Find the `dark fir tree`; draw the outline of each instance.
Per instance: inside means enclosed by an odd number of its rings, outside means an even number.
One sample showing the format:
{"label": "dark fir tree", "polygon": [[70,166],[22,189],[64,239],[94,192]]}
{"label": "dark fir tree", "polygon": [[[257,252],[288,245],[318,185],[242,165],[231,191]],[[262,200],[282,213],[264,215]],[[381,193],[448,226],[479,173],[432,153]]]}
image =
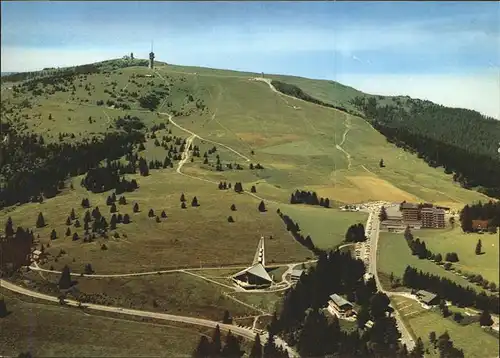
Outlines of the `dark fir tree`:
{"label": "dark fir tree", "polygon": [[196,196],[194,197],[193,197],[191,205],[192,207],[196,207],[199,206],[198,200]]}
{"label": "dark fir tree", "polygon": [[234,223],[234,218],[232,216],[228,216],[227,221],[230,223]]}
{"label": "dark fir tree", "polygon": [[4,297],[0,298],[0,318],[3,318],[7,316],[8,314],[8,312],[6,304],[4,298],[2,298]]}
{"label": "dark fir tree", "polygon": [[223,318],[222,323],[227,324],[232,324],[232,319],[228,310],[225,310]]}
{"label": "dark fir tree", "polygon": [[481,239],[479,239],[476,245],[475,249],[475,253],[476,255],[480,255],[482,252],[482,244]]}
{"label": "dark fir tree", "polygon": [[161,213],[161,218],[167,218],[166,212],[163,210]]}
{"label": "dark fir tree", "polygon": [[379,220],[382,221],[384,221],[388,219],[388,216],[386,210],[384,206],[382,206],[381,209],[379,216]]}
{"label": "dark fir tree", "polygon": [[210,357],[211,353],[211,344],[208,338],[204,335],[202,335],[198,344],[192,356],[194,358],[206,358]]}
{"label": "dark fir tree", "polygon": [[186,201],[184,193],[182,193],[180,197],[180,201],[183,202],[185,202]]}
{"label": "dark fir tree", "polygon": [[261,201],[258,207],[258,210],[261,212],[265,212],[266,210],[266,209],[265,205],[263,201]]}
{"label": "dark fir tree", "polygon": [[72,224],[71,219],[68,215],[66,222],[66,225],[69,226]]}
{"label": "dark fir tree", "polygon": [[181,206],[182,209],[186,209],[187,207],[184,201],[183,203],[182,201]]}
{"label": "dark fir tree", "polygon": [[488,310],[484,310],[480,316],[480,318],[479,322],[481,326],[490,326],[494,323]]}
{"label": "dark fir tree", "polygon": [[124,214],[123,219],[123,224],[129,224],[130,222],[130,218],[128,214]]}
{"label": "dark fir tree", "polygon": [[432,330],[429,334],[429,339],[430,343],[434,345],[435,346],[437,340],[436,335],[437,334],[433,331]]}
{"label": "dark fir tree", "polygon": [[155,216],[154,211],[153,209],[150,209],[148,213],[148,217],[150,217],[150,218]]}
{"label": "dark fir tree", "polygon": [[36,223],[36,227],[39,228],[41,228],[45,226],[46,224],[45,225],[45,220],[42,213],[40,212],[37,219]]}
{"label": "dark fir tree", "polygon": [[13,222],[12,221],[11,217],[8,217],[5,228],[5,235],[8,237],[10,237],[14,236]]}
{"label": "dark fir tree", "polygon": [[117,218],[116,214],[113,214],[111,217],[109,226],[111,231],[116,229],[117,222]]}
{"label": "dark fir tree", "polygon": [[70,215],[71,220],[75,220],[76,216],[74,209],[72,209]]}
{"label": "dark fir tree", "polygon": [[234,336],[230,330],[229,330],[226,336],[225,343],[224,347],[221,352],[222,357],[233,358],[240,358],[245,352],[241,350],[240,343],[236,336]]}
{"label": "dark fir tree", "polygon": [[414,347],[412,351],[410,356],[413,358],[417,358],[424,357],[425,349],[424,344],[421,338],[419,337],[418,337]]}
{"label": "dark fir tree", "polygon": [[135,213],[139,212],[139,207],[138,203],[134,203],[133,210],[134,214]]}
{"label": "dark fir tree", "polygon": [[84,222],[87,223],[91,221],[92,219],[90,212],[87,210],[84,217]]}
{"label": "dark fir tree", "polygon": [[51,240],[53,240],[57,239],[57,234],[54,228],[51,232],[50,237]]}
{"label": "dark fir tree", "polygon": [[70,236],[71,234],[71,229],[68,227],[65,234],[66,236]]}
{"label": "dark fir tree", "polygon": [[113,202],[110,207],[110,213],[115,213],[117,211],[116,204]]}
{"label": "dark fir tree", "polygon": [[236,207],[235,204],[232,204],[230,208],[231,211],[236,211]]}
{"label": "dark fir tree", "polygon": [[79,236],[77,232],[76,231],[73,235],[72,240],[75,241],[79,240]]}
{"label": "dark fir tree", "polygon": [[211,351],[211,355],[216,356],[220,355],[222,346],[221,333],[219,325],[217,325],[212,336]]}
{"label": "dark fir tree", "polygon": [[255,335],[255,339],[250,352],[249,357],[250,358],[262,358],[262,345],[260,340],[260,336],[261,335],[257,334]]}
{"label": "dark fir tree", "polygon": [[158,223],[162,222],[161,221],[159,217],[157,215],[155,221]]}
{"label": "dark fir tree", "polygon": [[69,289],[71,286],[71,279],[70,270],[68,266],[66,264],[63,268],[60,279],[58,285],[60,289]]}
{"label": "dark fir tree", "polygon": [[78,219],[75,221],[75,225],[74,223],[75,228],[77,228],[81,227],[81,225]]}
{"label": "dark fir tree", "polygon": [[256,189],[255,185],[252,185],[251,189],[251,193],[256,193]]}

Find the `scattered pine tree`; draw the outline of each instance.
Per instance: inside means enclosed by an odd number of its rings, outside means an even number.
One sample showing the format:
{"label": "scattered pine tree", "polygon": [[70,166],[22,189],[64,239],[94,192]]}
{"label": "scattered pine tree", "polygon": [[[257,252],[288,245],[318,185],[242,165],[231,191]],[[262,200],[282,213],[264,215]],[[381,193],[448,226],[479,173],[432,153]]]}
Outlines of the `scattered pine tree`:
{"label": "scattered pine tree", "polygon": [[60,279],[58,285],[60,289],[68,289],[70,288],[72,283],[71,280],[70,270],[68,266],[66,264],[63,268]]}
{"label": "scattered pine tree", "polygon": [[45,220],[42,213],[40,212],[37,219],[36,223],[36,227],[39,228],[41,228],[45,226],[46,225]]}
{"label": "scattered pine tree", "polygon": [[267,211],[265,205],[263,201],[261,201],[258,207],[258,210],[261,212],[265,212]]}
{"label": "scattered pine tree", "polygon": [[51,232],[50,237],[51,240],[53,240],[57,239],[57,234],[54,228]]}

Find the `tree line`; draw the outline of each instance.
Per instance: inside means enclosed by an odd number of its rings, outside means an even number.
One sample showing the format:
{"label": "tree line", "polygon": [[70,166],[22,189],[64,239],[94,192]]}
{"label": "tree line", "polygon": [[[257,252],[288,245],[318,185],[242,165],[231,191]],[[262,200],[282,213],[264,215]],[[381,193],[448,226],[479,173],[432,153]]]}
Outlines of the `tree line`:
{"label": "tree line", "polygon": [[286,83],[276,80],[272,80],[271,83],[277,90],[283,93],[303,100],[312,103],[326,107],[331,108],[337,109],[350,114],[354,115],[358,115],[358,113],[350,110],[344,107],[327,103],[315,98],[310,95],[306,93],[300,88],[294,85]]}
{"label": "tree line", "polygon": [[318,205],[326,208],[330,208],[330,202],[329,198],[324,198],[322,197],[318,198],[317,193],[313,191],[313,192],[301,190],[296,190],[295,193],[291,193],[290,204],[299,204]]}
{"label": "tree line", "polygon": [[10,275],[19,269],[19,268],[30,264],[30,260],[31,248],[34,242],[34,235],[32,230],[26,229],[19,226],[14,230],[14,225],[12,220],[9,216],[5,225],[4,236],[0,236],[0,277],[4,275]]}
{"label": "tree line", "polygon": [[[416,256],[420,259],[427,259],[435,262],[439,264],[443,261],[443,257],[440,253],[436,254],[433,253],[427,248],[424,240],[420,241],[419,237],[415,239],[408,225],[404,233],[404,237],[411,251],[412,255]],[[458,262],[459,260],[458,254],[455,252],[450,252],[445,254],[445,261],[450,262]],[[448,269],[452,266],[444,267]]]}
{"label": "tree line", "polygon": [[500,135],[500,123],[492,118],[486,117],[475,111],[441,106],[431,102],[407,98],[403,104],[399,99],[389,105],[382,105],[373,97],[368,98],[356,97],[352,102],[358,109],[362,110],[375,128],[386,137],[388,141],[400,147],[415,153],[433,167],[443,166],[447,174],[453,173],[453,179],[460,183],[462,187],[469,189],[476,188],[480,191],[492,197],[500,198],[500,157],[497,152]]}
{"label": "tree line", "polygon": [[498,297],[494,296],[489,296],[483,291],[479,294],[471,288],[459,285],[449,279],[427,273],[422,272],[411,266],[406,267],[403,277],[403,284],[408,287],[416,289],[424,289],[435,293],[441,298],[449,300],[455,305],[466,307],[470,306],[482,310],[486,310],[498,314],[499,312],[499,306]]}
{"label": "tree line", "polygon": [[289,216],[284,214],[278,208],[277,210],[278,214],[285,224],[287,230],[291,233],[295,240],[296,240],[305,247],[310,250],[316,255],[323,252],[315,246],[310,236],[308,234],[305,238],[300,232],[300,226],[292,220]]}

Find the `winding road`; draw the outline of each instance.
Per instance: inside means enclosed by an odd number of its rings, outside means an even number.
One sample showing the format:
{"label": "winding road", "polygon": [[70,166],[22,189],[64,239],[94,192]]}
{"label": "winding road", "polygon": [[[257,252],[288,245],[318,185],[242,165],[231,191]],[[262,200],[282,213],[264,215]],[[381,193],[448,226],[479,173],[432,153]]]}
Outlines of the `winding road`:
{"label": "winding road", "polygon": [[[125,315],[142,317],[168,321],[184,323],[212,328],[214,328],[218,325],[222,331],[228,331],[252,341],[255,339],[256,331],[234,325],[225,324],[215,321],[193,317],[176,315],[154,312],[130,309],[112,306],[107,306],[87,303],[82,304],[74,300],[65,299],[64,301],[67,306],[77,307],[81,306],[84,310],[92,310],[106,312],[110,312]],[[4,280],[0,279],[0,286],[5,289],[27,296],[50,302],[59,303],[59,298],[27,289]],[[298,357],[298,354],[282,340],[278,337],[275,337],[276,344],[286,349],[291,357]],[[263,334],[259,332],[260,338],[262,342],[267,342],[267,334]]]}

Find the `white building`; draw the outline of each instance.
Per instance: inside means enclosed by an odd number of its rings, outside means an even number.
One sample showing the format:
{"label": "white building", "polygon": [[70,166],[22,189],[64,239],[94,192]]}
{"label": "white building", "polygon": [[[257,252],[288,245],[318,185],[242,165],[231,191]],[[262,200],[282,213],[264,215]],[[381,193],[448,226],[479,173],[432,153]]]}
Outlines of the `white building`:
{"label": "white building", "polygon": [[251,266],[235,274],[232,278],[235,283],[241,287],[247,289],[259,289],[266,288],[270,287],[273,281],[271,277],[268,273],[265,267],[265,254],[264,237],[261,237],[254,258],[253,262]]}

